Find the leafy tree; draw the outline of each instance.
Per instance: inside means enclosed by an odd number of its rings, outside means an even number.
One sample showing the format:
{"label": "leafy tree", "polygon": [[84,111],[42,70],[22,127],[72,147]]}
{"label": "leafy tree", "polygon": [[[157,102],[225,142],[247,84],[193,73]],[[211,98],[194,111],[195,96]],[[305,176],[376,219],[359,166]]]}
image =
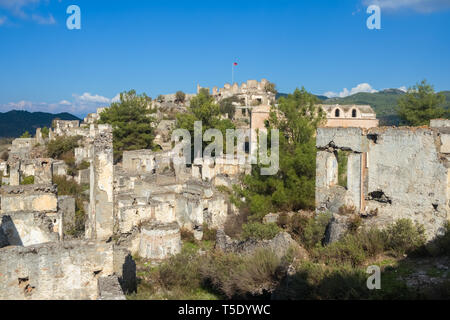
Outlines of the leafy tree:
{"label": "leafy tree", "polygon": [[61,136],[56,138],[55,140],[50,141],[47,147],[47,153],[48,157],[61,160],[65,160],[63,158],[69,154],[74,155],[74,149],[79,146],[78,142],[81,138],[80,136],[76,136],[72,137]]}
{"label": "leafy tree", "polygon": [[226,98],[221,101],[220,102],[219,107],[220,105],[220,113],[223,115],[228,114],[228,118],[231,119],[233,119],[236,111],[236,107],[232,104],[235,102],[241,102],[239,98],[236,96],[231,96],[233,97]]}
{"label": "leafy tree", "polygon": [[265,86],[265,90],[266,92],[270,92],[275,94],[279,93],[278,92],[276,88],[276,85],[274,83],[268,82]]}
{"label": "leafy tree", "polygon": [[278,128],[280,132],[280,149],[279,153],[280,167],[278,173],[272,176],[260,176],[260,166],[254,166],[251,175],[244,177],[243,188],[235,188],[238,194],[237,198],[246,197],[246,202],[239,205],[249,208],[251,214],[250,221],[261,221],[262,217],[273,210],[289,210],[310,209],[314,208],[315,188],[315,174],[316,158],[315,133],[317,126],[325,119],[324,112],[317,105],[317,98],[303,89],[297,89],[285,98],[280,98],[277,110],[273,107],[268,124],[268,128]]}
{"label": "leafy tree", "polygon": [[249,223],[243,225],[243,230],[242,239],[249,239],[253,238],[259,240],[270,240],[274,238],[278,234],[283,230],[274,223],[264,224],[255,222],[257,223]]}
{"label": "leafy tree", "polygon": [[23,178],[20,184],[23,185],[32,185],[34,184],[34,180],[35,180],[34,176],[27,176]]}
{"label": "leafy tree", "polygon": [[49,128],[45,126],[44,126],[41,131],[42,135],[43,138],[45,139],[49,137]]}
{"label": "leafy tree", "polygon": [[[177,127],[189,130],[192,139],[194,139],[194,124],[197,120],[202,122],[202,135],[207,130],[212,128],[220,130],[222,133],[225,140],[226,136],[226,130],[235,128],[233,124],[229,119],[222,120],[220,117],[220,107],[215,102],[213,97],[209,93],[207,89],[201,89],[198,95],[192,98],[190,102],[190,106],[187,113],[177,115]],[[203,145],[205,146],[211,142],[208,142]]]}
{"label": "leafy tree", "polygon": [[175,102],[178,103],[184,103],[186,98],[186,94],[184,92],[180,91],[178,91],[177,93],[176,91],[175,98]]}
{"label": "leafy tree", "polygon": [[398,104],[398,112],[400,117],[404,120],[405,124],[413,126],[429,125],[430,120],[443,117],[445,113],[443,106],[446,100],[444,95],[440,93],[436,94],[432,85],[428,84],[426,80],[424,80],[411,88],[410,88],[406,94],[399,99]]}
{"label": "leafy tree", "polygon": [[114,157],[116,162],[122,158],[123,151],[146,149],[153,149],[154,131],[153,124],[155,120],[153,116],[154,110],[151,109],[151,98],[145,94],[139,95],[133,90],[120,94],[120,102],[112,103],[110,107],[104,110],[100,115],[99,123],[104,124],[111,124],[113,128]]}
{"label": "leafy tree", "polygon": [[27,131],[25,131],[21,136],[20,138],[32,138],[32,135]]}

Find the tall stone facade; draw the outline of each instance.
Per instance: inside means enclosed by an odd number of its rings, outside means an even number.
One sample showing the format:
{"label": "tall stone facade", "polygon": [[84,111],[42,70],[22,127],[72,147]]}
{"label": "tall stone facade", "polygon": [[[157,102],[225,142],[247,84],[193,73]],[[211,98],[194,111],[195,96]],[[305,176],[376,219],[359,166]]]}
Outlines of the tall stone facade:
{"label": "tall stone facade", "polygon": [[[327,210],[337,213],[343,207],[351,207],[364,216],[368,225],[382,227],[401,218],[407,218],[424,225],[429,240],[443,231],[445,223],[449,221],[450,179],[449,163],[450,155],[449,143],[450,127],[430,128],[386,128],[365,129],[357,128],[319,128],[317,132],[316,204],[317,210]],[[337,152],[344,152],[347,156],[347,186],[340,186],[338,182],[339,171]]]}
{"label": "tall stone facade", "polygon": [[[89,214],[86,229],[86,236],[88,239],[107,240],[112,237],[114,229],[114,169],[112,128],[107,125],[99,125],[98,132],[93,138],[92,149],[93,159],[90,168],[90,199]],[[91,128],[92,132],[97,128]]]}

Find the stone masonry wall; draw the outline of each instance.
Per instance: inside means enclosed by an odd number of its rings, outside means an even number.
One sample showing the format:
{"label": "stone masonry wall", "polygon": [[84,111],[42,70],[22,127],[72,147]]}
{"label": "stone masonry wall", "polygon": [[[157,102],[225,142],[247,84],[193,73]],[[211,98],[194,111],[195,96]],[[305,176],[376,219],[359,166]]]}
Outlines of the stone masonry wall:
{"label": "stone masonry wall", "polygon": [[[354,206],[358,212],[371,217],[365,221],[371,225],[382,227],[401,218],[408,218],[425,226],[428,238],[432,238],[443,231],[443,226],[449,219],[449,169],[445,142],[446,132],[427,128],[374,128],[367,130],[356,128],[319,128],[317,134],[317,145],[318,149],[316,183],[316,205],[319,210],[338,212],[341,206]],[[336,158],[337,150],[349,151],[347,170],[347,189],[337,184],[338,164]]]}
{"label": "stone masonry wall", "polygon": [[133,280],[133,268],[127,268],[128,256],[121,254],[115,254],[116,249],[113,244],[78,241],[63,243],[51,243],[24,248],[20,247],[11,247],[0,249],[0,300],[86,300],[99,298],[98,278],[118,275],[123,284],[123,280],[127,278]]}

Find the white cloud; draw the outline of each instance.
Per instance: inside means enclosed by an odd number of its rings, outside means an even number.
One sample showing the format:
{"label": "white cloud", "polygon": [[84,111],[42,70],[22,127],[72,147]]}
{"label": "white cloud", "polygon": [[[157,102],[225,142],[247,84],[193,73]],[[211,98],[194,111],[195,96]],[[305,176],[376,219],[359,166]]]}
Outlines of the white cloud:
{"label": "white cloud", "polygon": [[52,14],[51,13],[48,17],[44,17],[42,16],[37,14],[33,14],[31,19],[39,24],[44,25],[51,25],[56,24],[56,20],[54,18]]}
{"label": "white cloud", "polygon": [[[57,23],[54,17],[51,13],[43,14],[38,13],[38,7],[42,4],[47,5],[53,0],[0,0],[0,9],[4,9],[5,11],[9,13],[9,18],[16,18],[16,19],[33,21],[41,25],[53,25]],[[2,25],[1,20],[0,21],[0,25]],[[61,3],[61,0],[57,1]]]}
{"label": "white cloud", "polygon": [[363,92],[374,93],[379,91],[374,89],[373,89],[371,85],[367,83],[363,83],[359,84],[350,90],[346,88],[345,88],[339,93],[332,92],[332,91],[324,93],[324,96],[326,96],[330,98],[337,97],[343,98],[358,93]]}
{"label": "white cloud", "polygon": [[71,105],[72,103],[66,100],[63,100],[58,103],[61,105]]}
{"label": "white cloud", "polygon": [[409,89],[405,86],[403,86],[397,89],[400,90],[404,92],[407,92],[408,90]]}
{"label": "white cloud", "polygon": [[27,15],[24,9],[26,7],[35,6],[37,5],[42,1],[38,0],[0,0],[0,7],[5,9],[9,11],[14,15],[22,18],[26,18],[28,16]]}
{"label": "white cloud", "polygon": [[43,112],[58,113],[67,112],[82,117],[89,113],[96,112],[97,108],[107,106],[109,106],[120,94],[111,99],[97,94],[86,93],[81,95],[73,94],[73,99],[67,100],[62,100],[56,103],[39,102],[35,102],[23,100],[18,102],[12,102],[4,104],[0,104],[0,112],[6,112],[12,110],[21,110],[33,112]]}
{"label": "white cloud", "polygon": [[111,99],[111,103],[120,102],[120,94],[118,94],[113,98]]}
{"label": "white cloud", "polygon": [[428,13],[443,10],[450,9],[450,0],[363,0],[363,4],[367,6],[375,4],[380,6],[381,8],[389,11],[393,11],[405,9],[410,9],[422,13]]}
{"label": "white cloud", "polygon": [[77,100],[81,102],[88,103],[108,103],[108,105],[111,101],[111,99],[98,95],[93,95],[89,93],[85,93],[81,95],[82,96],[74,94],[73,97]]}

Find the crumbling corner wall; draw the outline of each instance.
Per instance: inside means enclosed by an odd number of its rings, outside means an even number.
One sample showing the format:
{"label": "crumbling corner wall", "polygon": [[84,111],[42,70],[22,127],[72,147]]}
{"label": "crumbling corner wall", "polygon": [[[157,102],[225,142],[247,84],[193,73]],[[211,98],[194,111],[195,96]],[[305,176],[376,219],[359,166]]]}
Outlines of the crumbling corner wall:
{"label": "crumbling corner wall", "polygon": [[[403,128],[372,128],[367,130],[355,128],[319,128],[317,132],[316,204],[318,210],[327,210],[337,214],[342,207],[351,207],[366,218],[366,223],[375,226],[382,227],[399,219],[407,218],[423,225],[429,239],[441,233],[444,225],[449,219],[449,167],[447,158],[448,154],[444,153],[446,146],[444,139],[446,134],[445,129],[421,128]],[[336,155],[337,150],[348,150],[347,187],[337,185],[338,166]]]}

